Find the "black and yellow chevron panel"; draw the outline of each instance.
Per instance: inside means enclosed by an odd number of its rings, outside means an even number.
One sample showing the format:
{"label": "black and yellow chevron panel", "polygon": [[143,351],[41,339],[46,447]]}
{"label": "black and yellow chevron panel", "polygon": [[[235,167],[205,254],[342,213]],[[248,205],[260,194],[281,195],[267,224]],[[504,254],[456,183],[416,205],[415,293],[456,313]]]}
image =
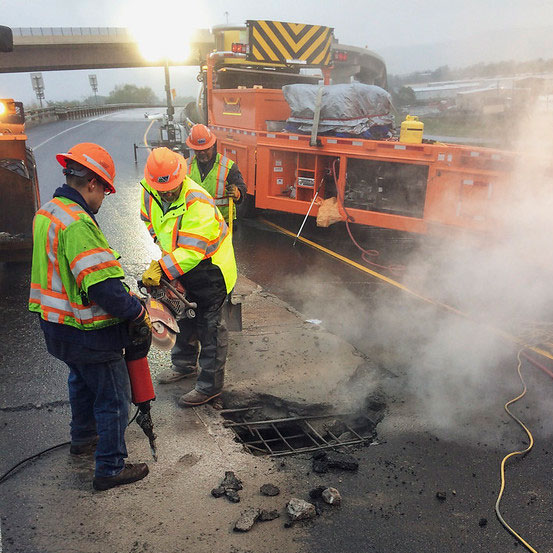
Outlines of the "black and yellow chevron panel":
{"label": "black and yellow chevron panel", "polygon": [[331,64],[331,47],[333,36],[333,28],[322,26],[263,20],[247,21],[249,29],[249,39],[250,51],[248,57],[250,61],[273,63],[291,63],[316,66],[322,66]]}

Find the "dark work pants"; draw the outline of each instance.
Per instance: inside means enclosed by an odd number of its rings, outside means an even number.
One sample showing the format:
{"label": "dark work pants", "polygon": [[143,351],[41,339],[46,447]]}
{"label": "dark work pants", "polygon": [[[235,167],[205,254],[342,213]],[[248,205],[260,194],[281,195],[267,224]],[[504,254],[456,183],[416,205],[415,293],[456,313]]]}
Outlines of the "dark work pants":
{"label": "dark work pants", "polygon": [[194,319],[181,319],[178,323],[180,331],[177,335],[176,343],[171,353],[172,361],[175,369],[184,371],[190,367],[194,367],[198,362],[200,370],[195,388],[200,392],[209,395],[217,394],[222,390],[224,382],[224,370],[228,348],[228,334],[226,325],[222,318],[224,300],[220,304],[203,309],[199,305]]}

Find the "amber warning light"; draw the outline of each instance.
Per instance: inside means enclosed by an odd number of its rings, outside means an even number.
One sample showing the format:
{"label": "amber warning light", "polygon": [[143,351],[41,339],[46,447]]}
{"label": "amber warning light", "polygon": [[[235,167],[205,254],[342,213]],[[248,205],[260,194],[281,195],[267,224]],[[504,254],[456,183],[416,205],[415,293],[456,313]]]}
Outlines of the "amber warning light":
{"label": "amber warning light", "polygon": [[15,115],[16,113],[15,103],[13,99],[0,99],[0,117],[5,116],[11,115]]}

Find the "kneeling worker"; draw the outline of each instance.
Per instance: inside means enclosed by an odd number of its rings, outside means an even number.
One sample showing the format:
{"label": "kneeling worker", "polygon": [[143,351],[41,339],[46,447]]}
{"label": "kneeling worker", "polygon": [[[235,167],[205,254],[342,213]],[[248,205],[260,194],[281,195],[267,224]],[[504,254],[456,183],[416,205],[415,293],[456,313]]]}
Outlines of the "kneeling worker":
{"label": "kneeling worker", "polygon": [[[222,318],[222,310],[226,297],[236,282],[237,271],[232,242],[228,227],[210,195],[200,186],[187,176],[187,164],[183,156],[163,147],[154,149],[149,155],[144,172],[145,177],[141,182],[142,187],[141,218],[145,223],[152,237],[162,251],[161,260],[152,262],[142,279],[145,285],[158,286],[162,277],[170,280],[179,279],[185,289],[189,300],[197,303],[196,317],[192,319],[181,319],[175,345],[171,353],[172,369],[163,372],[159,378],[159,383],[171,383],[197,374],[197,359],[200,371],[194,389],[179,398],[179,405],[186,407],[204,404],[221,394],[224,381],[224,370],[228,346],[227,328]],[[201,346],[198,360],[196,338]]]}
{"label": "kneeling worker", "polygon": [[[217,153],[216,137],[206,125],[197,124],[192,127],[185,144],[196,154],[188,159],[188,175],[195,182],[203,187],[213,198],[228,225],[229,221],[229,198],[233,199],[234,203],[239,204],[243,201],[247,193],[247,188],[245,183],[236,163],[225,156]],[[233,219],[236,219],[236,211],[233,211]]]}
{"label": "kneeling worker", "polygon": [[71,454],[78,455],[95,452],[95,475],[92,486],[98,491],[141,480],[149,473],[146,463],[132,464],[123,463],[127,453],[124,435],[127,425],[131,394],[129,376],[122,352],[136,336],[147,334],[150,328],[147,312],[135,296],[131,295],[121,281],[124,274],[116,253],[110,247],[95,218],[106,195],[116,192],[113,183],[115,172],[113,160],[106,150],[94,143],[80,143],[67,152],[56,156],[66,176],[66,183],[55,191],[53,199],[41,207],[34,218],[32,271],[29,309],[39,314],[48,352],[69,366],[68,386],[71,409]]}

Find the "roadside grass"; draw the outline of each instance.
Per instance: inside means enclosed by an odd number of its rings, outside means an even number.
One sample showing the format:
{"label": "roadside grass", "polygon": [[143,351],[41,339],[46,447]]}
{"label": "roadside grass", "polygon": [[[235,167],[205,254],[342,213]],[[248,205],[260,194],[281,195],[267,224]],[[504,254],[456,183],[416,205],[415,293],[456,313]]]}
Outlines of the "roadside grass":
{"label": "roadside grass", "polygon": [[424,116],[420,118],[424,124],[424,135],[431,135],[491,139],[501,140],[505,135],[505,119],[501,116],[483,116],[481,117],[444,114],[440,115]]}

